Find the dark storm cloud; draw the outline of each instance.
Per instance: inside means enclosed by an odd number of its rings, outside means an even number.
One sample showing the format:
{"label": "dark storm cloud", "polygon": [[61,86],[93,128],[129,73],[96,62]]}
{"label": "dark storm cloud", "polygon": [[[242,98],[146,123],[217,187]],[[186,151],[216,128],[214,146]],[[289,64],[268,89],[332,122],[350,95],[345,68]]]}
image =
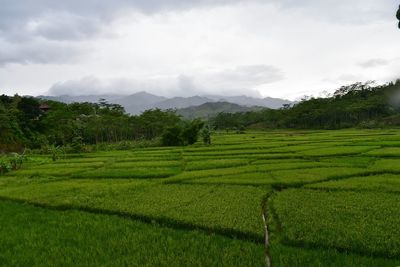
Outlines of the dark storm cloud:
{"label": "dark storm cloud", "polygon": [[14,38],[21,38],[31,35],[57,40],[83,38],[88,37],[94,34],[112,19],[121,11],[128,9],[135,9],[142,12],[151,13],[166,10],[175,10],[207,6],[212,6],[228,4],[256,2],[263,3],[272,3],[285,8],[308,10],[309,15],[323,17],[338,21],[369,21],[384,17],[393,19],[393,14],[388,14],[388,9],[383,7],[398,5],[396,0],[355,0],[351,1],[339,0],[306,0],[302,1],[294,0],[182,0],[89,0],[72,0],[64,1],[60,0],[0,0],[0,25],[1,37],[5,39]]}
{"label": "dark storm cloud", "polygon": [[0,67],[6,64],[12,63],[23,64],[28,64],[37,63],[41,64],[52,63],[67,63],[74,62],[78,56],[88,51],[82,47],[60,42],[51,42],[43,40],[31,40],[30,44],[20,43],[15,43],[11,44],[0,40]]}
{"label": "dark storm cloud", "polygon": [[[139,0],[135,1],[123,0],[78,0],[70,0],[66,1],[58,0],[0,0],[0,66],[10,63],[55,63],[60,62],[69,57],[79,57],[80,50],[72,46],[55,44],[54,42],[70,41],[77,42],[84,41],[94,37],[120,13],[128,9],[132,9],[149,14],[163,10],[189,8],[193,7],[237,2],[240,0],[199,0],[195,1],[179,0]],[[39,41],[41,46],[36,46]],[[59,50],[59,54],[53,52]]]}
{"label": "dark storm cloud", "polygon": [[[294,0],[151,0],[46,0],[0,0],[0,67],[10,63],[36,63],[40,64],[51,63],[58,63],[70,58],[74,59],[84,55],[79,47],[86,41],[95,39],[113,20],[120,17],[122,13],[128,10],[134,10],[149,15],[163,11],[177,11],[186,9],[243,3],[273,4],[283,10],[298,10],[307,14],[313,19],[325,19],[339,23],[347,22],[358,23],[366,23],[384,19],[394,19],[390,6],[395,10],[397,0],[344,0],[306,0],[302,1]],[[292,25],[296,25],[295,20]]]}
{"label": "dark storm cloud", "polygon": [[[0,30],[3,38],[21,37],[25,34],[29,34],[40,35],[45,38],[54,39],[63,39],[89,36],[101,28],[101,24],[106,23],[113,19],[118,12],[128,9],[135,9],[142,12],[150,13],[165,10],[189,8],[201,6],[225,4],[239,2],[242,0],[194,0],[190,1],[184,0],[115,0],[111,1],[107,0],[83,0],[85,1],[71,0],[66,1],[58,0],[0,0]],[[29,26],[35,27],[34,23],[38,23],[37,28],[30,32]],[[65,32],[64,36],[61,32]]]}

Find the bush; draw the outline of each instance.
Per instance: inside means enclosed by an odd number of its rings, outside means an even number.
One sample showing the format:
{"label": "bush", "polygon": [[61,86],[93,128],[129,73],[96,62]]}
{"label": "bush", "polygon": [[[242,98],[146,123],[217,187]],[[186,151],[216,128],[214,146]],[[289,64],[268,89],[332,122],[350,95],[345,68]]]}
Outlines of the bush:
{"label": "bush", "polygon": [[365,129],[373,129],[382,127],[383,125],[379,122],[375,120],[371,120],[369,121],[365,121],[361,122],[358,126],[358,128]]}
{"label": "bush", "polygon": [[207,125],[201,130],[201,134],[203,141],[203,143],[207,145],[211,145],[211,127],[208,125]]}
{"label": "bush", "polygon": [[12,170],[17,170],[21,168],[26,159],[25,152],[21,154],[15,153],[11,153],[10,156],[2,158],[0,158],[0,175],[4,174]]}
{"label": "bush", "polygon": [[47,148],[47,150],[52,156],[52,160],[55,161],[61,158],[61,157],[65,158],[66,157],[66,153],[63,147],[52,145]]}
{"label": "bush", "polygon": [[163,146],[180,146],[184,144],[182,136],[183,129],[181,126],[177,125],[170,127],[165,130],[162,136],[161,142]]}
{"label": "bush", "polygon": [[245,134],[245,132],[246,128],[242,125],[236,128],[236,133],[239,134]]}
{"label": "bush", "polygon": [[25,155],[25,153],[21,154],[16,153],[12,153],[10,158],[9,161],[12,170],[17,170],[21,168],[26,158]]}
{"label": "bush", "polygon": [[11,166],[9,162],[8,161],[4,159],[0,159],[0,175],[2,175],[10,171],[11,170]]}
{"label": "bush", "polygon": [[82,152],[84,148],[83,139],[83,138],[79,136],[75,136],[72,140],[71,145],[70,144],[72,151],[72,152],[77,153],[78,153]]}
{"label": "bush", "polygon": [[197,142],[199,134],[200,129],[204,126],[204,123],[202,121],[198,120],[194,120],[186,124],[185,127],[183,129],[182,134],[182,138],[185,145],[191,145]]}
{"label": "bush", "polygon": [[162,135],[161,142],[163,146],[174,146],[191,145],[197,142],[199,134],[200,129],[203,127],[204,123],[199,120],[192,120],[194,121],[184,123],[183,125],[179,124],[167,128]]}

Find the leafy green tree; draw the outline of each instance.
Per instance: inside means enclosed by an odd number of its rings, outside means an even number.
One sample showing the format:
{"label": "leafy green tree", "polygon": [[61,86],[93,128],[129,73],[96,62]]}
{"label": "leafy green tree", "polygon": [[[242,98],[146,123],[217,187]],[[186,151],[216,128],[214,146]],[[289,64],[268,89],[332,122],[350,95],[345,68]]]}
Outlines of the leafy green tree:
{"label": "leafy green tree", "polygon": [[163,133],[163,130],[176,124],[181,121],[180,117],[173,111],[169,110],[165,111],[158,109],[154,109],[152,110],[148,110],[144,112],[139,116],[139,120],[143,133],[145,139],[152,139],[158,136]]}
{"label": "leafy green tree", "polygon": [[37,100],[31,97],[22,97],[19,102],[18,101],[17,107],[19,111],[18,117],[22,126],[24,127],[28,127],[32,129],[38,128],[39,124],[34,121],[38,120],[40,115],[41,115],[40,104]]}
{"label": "leafy green tree", "polygon": [[198,119],[187,122],[182,122],[170,127],[166,128],[163,134],[161,139],[162,141],[162,145],[167,146],[172,146],[191,145],[197,142],[199,135],[199,133],[204,124],[205,123]]}
{"label": "leafy green tree", "polygon": [[210,125],[207,125],[203,127],[201,131],[201,135],[203,140],[203,143],[207,145],[211,145],[211,131],[212,133]]}
{"label": "leafy green tree", "polygon": [[185,124],[182,130],[182,138],[185,145],[191,145],[197,142],[199,134],[200,129],[204,126],[204,122],[200,121],[202,120],[195,119]]}
{"label": "leafy green tree", "polygon": [[183,137],[182,139],[182,134],[183,128],[179,125],[175,125],[165,129],[163,135],[162,133],[161,142],[163,146],[180,146],[184,144]]}

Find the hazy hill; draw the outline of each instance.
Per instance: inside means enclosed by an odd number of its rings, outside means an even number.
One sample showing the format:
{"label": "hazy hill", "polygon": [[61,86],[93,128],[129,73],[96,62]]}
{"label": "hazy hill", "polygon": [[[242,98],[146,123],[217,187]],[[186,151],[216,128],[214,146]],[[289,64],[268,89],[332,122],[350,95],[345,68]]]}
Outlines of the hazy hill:
{"label": "hazy hill", "polygon": [[276,109],[280,108],[285,104],[292,104],[293,102],[284,99],[267,97],[265,98],[257,98],[246,96],[224,96],[214,95],[210,95],[206,97],[213,99],[215,101],[222,101],[227,102],[234,103],[245,106],[256,106],[267,107],[272,109]]}
{"label": "hazy hill", "polygon": [[237,104],[226,102],[209,102],[198,106],[194,106],[181,109],[177,109],[177,113],[187,119],[192,119],[196,118],[207,119],[211,118],[222,112],[227,113],[236,113],[252,111],[257,111],[265,108],[255,106],[251,107],[243,106]]}
{"label": "hazy hill", "polygon": [[[52,96],[39,96],[39,98],[53,100],[67,103],[78,102],[89,102],[96,103],[102,98],[107,100],[108,102],[122,105],[128,113],[135,115],[139,114],[145,110],[157,108],[164,109],[183,109],[202,105],[206,103],[217,102],[227,102],[232,104],[236,104],[240,106],[251,107],[257,106],[267,108],[276,109],[281,107],[285,104],[292,104],[293,102],[287,100],[275,98],[257,98],[245,96],[225,96],[215,95],[203,96],[181,97],[166,98],[166,97],[159,96],[145,92],[140,92],[130,95],[115,95],[111,94],[95,95],[69,96],[70,95]],[[243,110],[237,106],[231,110]]]}
{"label": "hazy hill", "polygon": [[198,106],[208,102],[213,102],[213,100],[205,97],[198,96],[194,96],[192,97],[186,97],[188,98],[182,97],[176,97],[162,101],[162,102],[155,104],[155,107],[162,109],[180,109],[189,107],[194,106]]}
{"label": "hazy hill", "polygon": [[114,103],[119,104],[124,107],[127,112],[134,115],[139,114],[144,111],[150,109],[154,109],[157,104],[167,100],[167,98],[165,97],[155,95],[147,93],[148,92],[139,92],[134,94],[126,96],[123,97],[115,100]]}

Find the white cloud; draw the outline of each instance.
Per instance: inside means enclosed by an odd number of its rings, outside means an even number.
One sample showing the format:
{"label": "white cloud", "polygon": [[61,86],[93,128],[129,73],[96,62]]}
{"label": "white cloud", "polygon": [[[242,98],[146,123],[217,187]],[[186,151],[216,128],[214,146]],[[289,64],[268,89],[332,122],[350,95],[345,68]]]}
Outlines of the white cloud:
{"label": "white cloud", "polygon": [[103,79],[93,76],[89,76],[76,80],[70,80],[53,84],[48,92],[52,95],[84,95],[113,93],[130,94],[141,91],[144,91],[165,96],[189,96],[221,93],[229,96],[245,94],[250,96],[261,97],[260,93],[256,90],[251,88],[261,84],[270,83],[281,79],[281,73],[273,67],[267,66],[240,66],[234,69],[230,69],[211,72],[198,72],[193,76],[186,75],[170,76],[163,76],[132,79],[134,78],[115,78]]}

